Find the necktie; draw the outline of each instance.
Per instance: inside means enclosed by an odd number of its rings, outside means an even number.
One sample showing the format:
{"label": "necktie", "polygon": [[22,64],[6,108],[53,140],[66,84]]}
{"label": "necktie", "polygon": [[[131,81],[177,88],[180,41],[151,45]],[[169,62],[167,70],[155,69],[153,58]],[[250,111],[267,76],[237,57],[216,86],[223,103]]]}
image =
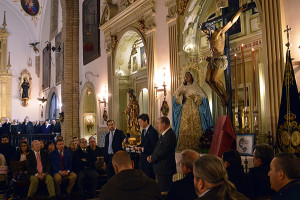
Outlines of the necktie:
{"label": "necktie", "polygon": [[37,153],[37,167],[38,173],[42,173],[43,172],[42,168],[43,169],[40,156],[40,153]]}
{"label": "necktie", "polygon": [[60,151],[60,155],[62,166],[62,170],[63,172],[65,168],[64,164],[64,161],[62,151]]}
{"label": "necktie", "polygon": [[108,150],[108,154],[113,154],[112,144],[113,138],[113,133],[111,130],[109,137],[109,143]]}
{"label": "necktie", "polygon": [[145,137],[146,131],[146,129],[143,129],[142,131],[143,137]]}

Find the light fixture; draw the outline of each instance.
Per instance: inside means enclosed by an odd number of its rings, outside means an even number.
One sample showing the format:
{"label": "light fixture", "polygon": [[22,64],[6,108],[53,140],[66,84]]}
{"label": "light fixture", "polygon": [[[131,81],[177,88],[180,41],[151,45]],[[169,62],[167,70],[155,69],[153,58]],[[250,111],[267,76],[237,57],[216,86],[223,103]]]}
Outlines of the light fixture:
{"label": "light fixture", "polygon": [[168,115],[169,111],[169,107],[167,102],[166,99],[167,92],[166,87],[167,86],[165,82],[165,74],[164,72],[164,77],[163,86],[162,84],[163,88],[159,88],[156,86],[154,87],[155,91],[155,96],[157,99],[157,93],[160,92],[164,92],[164,99],[162,103],[161,109],[160,109],[163,115],[166,116]]}

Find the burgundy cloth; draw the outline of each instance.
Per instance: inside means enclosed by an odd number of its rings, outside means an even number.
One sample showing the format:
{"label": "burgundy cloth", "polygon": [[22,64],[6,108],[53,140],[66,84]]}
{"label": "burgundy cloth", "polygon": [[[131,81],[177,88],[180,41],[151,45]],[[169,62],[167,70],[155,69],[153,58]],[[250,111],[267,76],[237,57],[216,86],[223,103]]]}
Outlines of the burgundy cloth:
{"label": "burgundy cloth", "polygon": [[62,153],[62,151],[60,151],[60,156],[62,164],[62,171],[64,171],[65,170],[64,161]]}
{"label": "burgundy cloth", "polygon": [[222,154],[227,151],[231,149],[232,144],[235,138],[235,134],[229,116],[225,115],[226,116],[222,116],[218,117],[215,127],[215,128],[210,149],[209,154],[211,154],[215,155],[219,157],[222,157]]}
{"label": "burgundy cloth", "polygon": [[41,161],[40,153],[37,153],[36,157],[37,161],[37,167],[38,173],[42,173],[43,171],[43,169]]}

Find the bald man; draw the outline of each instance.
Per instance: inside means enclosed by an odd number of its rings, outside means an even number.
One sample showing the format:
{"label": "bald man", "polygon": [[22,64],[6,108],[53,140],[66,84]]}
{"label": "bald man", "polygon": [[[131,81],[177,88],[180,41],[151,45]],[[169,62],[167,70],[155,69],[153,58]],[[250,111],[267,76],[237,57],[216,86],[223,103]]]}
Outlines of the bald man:
{"label": "bald man", "polygon": [[145,200],[154,200],[161,199],[160,191],[155,181],[149,178],[139,169],[134,169],[134,165],[128,153],[124,151],[119,151],[113,155],[112,161],[113,167],[116,173],[102,188],[100,193],[99,200],[130,200],[134,199]]}
{"label": "bald man", "polygon": [[184,178],[175,182],[172,183],[167,196],[166,200],[179,200],[183,199],[188,200],[193,200],[197,198],[194,187],[193,165],[193,164],[200,156],[196,151],[188,149],[185,150],[181,152],[180,164]]}

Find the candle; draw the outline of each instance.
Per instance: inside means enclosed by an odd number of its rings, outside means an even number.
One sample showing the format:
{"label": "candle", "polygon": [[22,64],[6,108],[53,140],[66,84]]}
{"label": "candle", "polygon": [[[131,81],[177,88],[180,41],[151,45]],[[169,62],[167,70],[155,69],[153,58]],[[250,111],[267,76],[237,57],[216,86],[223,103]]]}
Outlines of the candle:
{"label": "candle", "polygon": [[252,60],[253,76],[253,89],[254,105],[254,109],[256,106],[256,85],[255,72],[256,68],[255,70],[255,51],[253,47],[252,50]]}
{"label": "candle", "polygon": [[237,80],[237,54],[234,55],[235,61],[235,112],[238,112],[238,95]]}
{"label": "candle", "polygon": [[246,109],[247,105],[247,96],[246,87],[245,72],[245,67],[244,52],[244,44],[241,45],[242,59],[243,74],[243,78],[244,92],[244,106]]}

